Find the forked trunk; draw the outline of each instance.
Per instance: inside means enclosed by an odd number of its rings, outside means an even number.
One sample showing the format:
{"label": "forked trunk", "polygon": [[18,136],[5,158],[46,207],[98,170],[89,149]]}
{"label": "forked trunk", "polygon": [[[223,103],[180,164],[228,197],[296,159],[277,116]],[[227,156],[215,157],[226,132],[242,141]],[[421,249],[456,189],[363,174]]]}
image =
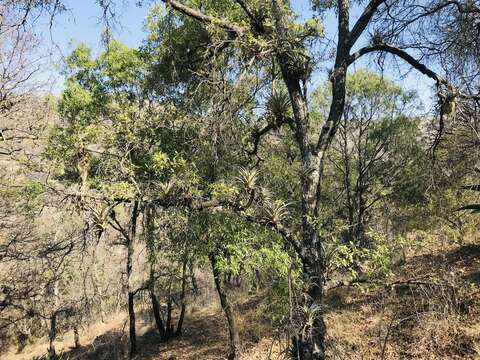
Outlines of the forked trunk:
{"label": "forked trunk", "polygon": [[216,265],[216,259],[214,254],[211,254],[210,257],[214,279],[215,284],[217,291],[219,295],[221,306],[224,312],[227,319],[229,334],[230,343],[229,348],[228,360],[234,360],[238,359],[241,349],[241,344],[238,329],[236,323],[235,317],[232,306],[229,300],[222,283],[221,275],[218,270]]}

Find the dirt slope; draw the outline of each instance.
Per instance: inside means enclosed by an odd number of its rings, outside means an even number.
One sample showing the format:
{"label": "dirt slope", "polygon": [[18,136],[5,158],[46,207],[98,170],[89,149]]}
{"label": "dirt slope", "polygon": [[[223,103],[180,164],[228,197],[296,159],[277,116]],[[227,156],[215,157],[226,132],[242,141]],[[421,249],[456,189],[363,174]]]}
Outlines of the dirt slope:
{"label": "dirt slope", "polygon": [[[326,317],[329,329],[329,356],[335,359],[480,359],[480,244],[470,243],[446,248],[412,256],[395,270],[396,275],[381,284],[368,284],[361,287],[340,287],[330,292],[326,304]],[[148,323],[139,324],[139,359],[225,359],[227,352],[228,334],[222,313],[216,304],[205,309],[187,314],[183,338],[164,344],[159,343],[156,333]],[[120,359],[126,357],[125,317],[119,315],[106,324],[98,324],[84,332],[80,342],[84,345],[79,349],[71,349],[73,338],[71,334],[66,334],[56,347],[64,352],[62,359]],[[255,325],[259,318],[258,305],[262,300],[259,296],[249,298],[237,306],[245,349],[241,360],[278,359],[285,353],[286,338],[274,336],[275,332],[265,324]],[[27,347],[23,355],[10,353],[1,357],[5,360],[17,360],[30,359],[45,352],[46,343]]]}

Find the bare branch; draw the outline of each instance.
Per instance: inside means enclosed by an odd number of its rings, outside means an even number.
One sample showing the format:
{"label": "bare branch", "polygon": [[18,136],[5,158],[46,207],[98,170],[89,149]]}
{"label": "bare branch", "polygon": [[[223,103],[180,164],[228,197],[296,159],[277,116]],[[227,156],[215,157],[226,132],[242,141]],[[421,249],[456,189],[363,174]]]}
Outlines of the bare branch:
{"label": "bare branch", "polygon": [[409,64],[418,71],[436,81],[437,85],[443,84],[447,85],[447,81],[441,76],[416,59],[404,50],[387,44],[378,44],[365,47],[359,50],[350,56],[349,64],[352,64],[362,56],[370,53],[377,52],[386,52],[401,58]]}

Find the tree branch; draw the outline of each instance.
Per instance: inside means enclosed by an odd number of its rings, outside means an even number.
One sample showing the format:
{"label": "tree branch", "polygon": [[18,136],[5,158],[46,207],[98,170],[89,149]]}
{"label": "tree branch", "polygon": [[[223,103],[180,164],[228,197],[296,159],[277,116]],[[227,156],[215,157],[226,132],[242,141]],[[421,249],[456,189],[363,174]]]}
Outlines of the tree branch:
{"label": "tree branch", "polygon": [[[375,52],[384,52],[389,53],[402,59],[418,71],[436,81],[437,88],[439,85],[452,86],[446,79],[429,68],[404,50],[387,44],[377,44],[362,48],[350,56],[348,63],[350,65],[364,55]],[[464,99],[480,100],[480,94],[466,94],[456,89],[456,95]]]}
{"label": "tree branch", "polygon": [[110,221],[108,221],[111,227],[122,234],[124,238],[125,242],[123,245],[126,245],[127,242],[130,241],[130,237],[126,230],[124,229],[118,221],[115,215],[115,213],[113,210],[112,213],[110,215],[110,219],[114,221],[113,222],[109,220]]}
{"label": "tree branch", "polygon": [[250,155],[257,155],[260,142],[262,137],[270,132],[270,131],[279,129],[287,122],[293,129],[294,125],[294,120],[289,117],[283,117],[281,118],[277,118],[276,121],[272,121],[270,122],[262,128],[253,131],[252,136],[253,144],[254,146],[252,150],[246,152]]}
{"label": "tree branch", "polygon": [[251,19],[252,22],[257,22],[257,20],[253,13],[250,11],[246,4],[244,0],[235,0],[238,5],[239,3],[239,5],[250,19]]}
{"label": "tree branch", "polygon": [[368,25],[373,16],[376,12],[381,4],[383,4],[386,0],[371,0],[367,7],[366,7],[361,15],[355,24],[350,33],[350,37],[349,42],[350,48],[355,45],[356,42]]}
{"label": "tree branch", "polygon": [[409,64],[418,71],[436,81],[437,85],[443,84],[446,85],[447,83],[446,79],[430,69],[425,65],[406,52],[405,50],[386,44],[377,44],[362,48],[350,56],[349,65],[353,63],[357,60],[362,56],[370,53],[377,52],[386,52],[401,58]]}
{"label": "tree branch", "polygon": [[208,23],[216,25],[225,30],[236,35],[238,37],[244,34],[249,29],[233,24],[232,22],[214,17],[203,13],[200,11],[187,6],[178,1],[174,0],[162,0],[166,5],[171,7],[181,13],[189,17],[205,23]]}
{"label": "tree branch", "polygon": [[297,240],[292,234],[283,224],[276,222],[267,221],[267,220],[263,218],[259,218],[249,215],[242,216],[249,222],[259,225],[268,227],[278,234],[282,236],[284,240],[292,246],[297,254],[301,258],[302,262],[304,259],[303,252],[300,244]]}
{"label": "tree branch", "polygon": [[459,13],[466,14],[471,14],[480,13],[480,8],[473,3],[469,4],[462,4],[458,1],[454,0],[446,1],[447,2],[437,4],[435,7],[430,8],[419,5],[419,6],[424,12],[408,20],[403,26],[407,26],[421,19],[422,18],[427,17],[433,15],[447,7],[452,6],[456,6]]}

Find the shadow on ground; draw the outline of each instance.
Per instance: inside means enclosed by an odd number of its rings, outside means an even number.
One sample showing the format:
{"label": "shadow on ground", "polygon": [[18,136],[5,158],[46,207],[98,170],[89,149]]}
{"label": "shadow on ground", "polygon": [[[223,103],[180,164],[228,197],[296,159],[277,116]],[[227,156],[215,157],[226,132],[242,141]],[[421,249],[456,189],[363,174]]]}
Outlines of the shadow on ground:
{"label": "shadow on ground", "polygon": [[[149,360],[158,359],[204,359],[225,358],[228,340],[225,335],[226,330],[220,314],[211,314],[207,315],[192,316],[186,320],[184,332],[180,338],[166,342],[161,342],[156,330],[152,329],[137,337],[138,354],[135,359]],[[128,358],[128,336],[120,330],[113,330],[97,337],[91,344],[67,351],[62,354],[61,360],[119,360]]]}

